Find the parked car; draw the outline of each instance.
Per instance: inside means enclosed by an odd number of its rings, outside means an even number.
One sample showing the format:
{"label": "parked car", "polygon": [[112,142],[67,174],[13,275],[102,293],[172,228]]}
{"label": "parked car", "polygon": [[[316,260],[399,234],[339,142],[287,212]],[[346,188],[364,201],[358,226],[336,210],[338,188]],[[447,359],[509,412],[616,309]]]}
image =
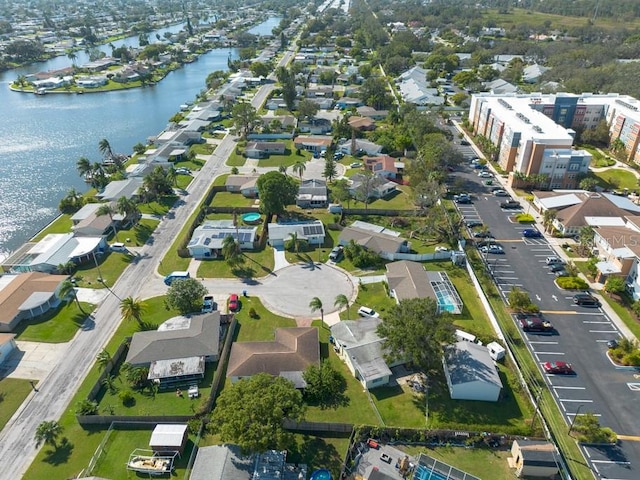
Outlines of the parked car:
{"label": "parked car", "polygon": [[504,254],[504,250],[502,246],[495,244],[491,244],[493,245],[486,245],[481,247],[480,250],[482,253],[495,254]]}
{"label": "parked car", "polygon": [[503,202],[500,204],[500,208],[503,209],[512,210],[517,209],[521,209],[521,207],[520,203],[516,201],[511,200],[509,201]]}
{"label": "parked car", "polygon": [[474,169],[483,169],[483,170],[487,168],[486,165],[487,164],[478,163],[474,163],[476,164],[473,164]]}
{"label": "parked car", "polygon": [[125,243],[117,242],[110,245],[110,249],[111,251],[120,252],[126,252],[127,250]]}
{"label": "parked car", "polygon": [[564,264],[564,261],[558,257],[556,256],[551,256],[546,258],[546,263],[547,265],[558,264]]}
{"label": "parked car", "polygon": [[515,315],[520,325],[525,332],[549,333],[553,333],[553,326],[549,321],[545,320],[537,314],[521,314],[523,313]]}
{"label": "parked car", "polygon": [[555,264],[551,264],[549,268],[549,270],[553,273],[555,273],[565,269],[565,268],[564,264],[557,263]]}
{"label": "parked car", "polygon": [[573,369],[571,364],[561,361],[555,361],[553,362],[544,362],[543,367],[546,373],[553,374],[559,374],[572,375],[575,373]]}
{"label": "parked car", "polygon": [[536,229],[532,228],[528,229],[524,229],[522,232],[523,236],[527,238],[538,238],[542,237],[542,236],[541,232]]}
{"label": "parked car", "polygon": [[574,304],[581,306],[594,307],[600,307],[601,304],[599,300],[591,295],[591,294],[587,292],[583,292],[574,295],[573,300]]}
{"label": "parked car", "polygon": [[174,170],[178,174],[186,175],[190,175],[191,173],[191,172],[188,168],[180,167]]}
{"label": "parked car", "polygon": [[490,172],[486,171],[483,171],[479,172],[478,176],[484,178],[493,178],[493,176]]}
{"label": "parked car", "polygon": [[361,167],[361,163],[359,162],[354,162],[350,164],[350,167],[353,168],[357,168]]}
{"label": "parked car", "polygon": [[492,236],[491,232],[487,231],[478,231],[480,232],[475,232],[473,233],[473,237],[478,238],[492,238]]}
{"label": "parked car", "polygon": [[444,252],[449,251],[448,247],[442,246],[437,246],[436,245],[435,250],[436,253],[440,252]]}
{"label": "parked car", "polygon": [[212,295],[205,295],[203,298],[203,302],[202,313],[209,313],[214,311],[215,310],[215,306],[214,299]]}
{"label": "parked car", "polygon": [[471,198],[469,195],[465,194],[462,194],[454,196],[454,201],[459,204],[471,204],[472,202]]}
{"label": "parked car", "polygon": [[493,195],[500,197],[505,197],[509,196],[509,194],[506,190],[502,189],[498,189],[493,191]]}
{"label": "parked car", "polygon": [[471,220],[466,222],[466,226],[469,228],[481,227],[484,224],[480,221],[478,220]]}
{"label": "parked car", "polygon": [[378,318],[379,314],[374,310],[370,308],[365,306],[361,306],[358,310],[358,314],[361,316],[366,317],[373,317]]}
{"label": "parked car", "polygon": [[613,349],[618,347],[618,340],[616,339],[612,339],[607,342],[607,346],[609,349]]}
{"label": "parked car", "polygon": [[239,299],[237,294],[231,294],[229,298],[228,305],[229,311],[234,312],[238,311],[240,306]]}
{"label": "parked car", "polygon": [[570,276],[568,272],[564,269],[564,268],[553,273],[557,277],[563,277]]}
{"label": "parked car", "polygon": [[334,247],[331,251],[329,255],[329,259],[334,262],[338,262],[342,259],[344,252],[343,246],[339,245],[339,246]]}
{"label": "parked car", "polygon": [[464,146],[470,146],[470,142],[466,140],[461,140],[460,144]]}

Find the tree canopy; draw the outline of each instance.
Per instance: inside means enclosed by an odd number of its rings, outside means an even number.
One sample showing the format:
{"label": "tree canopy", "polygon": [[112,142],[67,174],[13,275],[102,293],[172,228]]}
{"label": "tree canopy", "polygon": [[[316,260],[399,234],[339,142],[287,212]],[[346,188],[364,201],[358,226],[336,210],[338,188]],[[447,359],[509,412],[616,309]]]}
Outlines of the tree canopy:
{"label": "tree canopy", "polygon": [[260,208],[263,213],[270,214],[278,214],[284,212],[287,205],[294,204],[296,200],[296,196],[298,192],[298,186],[292,178],[280,172],[275,171],[271,171],[260,176],[257,181],[257,185],[260,201]]}
{"label": "tree canopy", "polygon": [[250,378],[238,381],[229,388],[225,388],[219,396],[210,422],[213,432],[220,435],[222,441],[237,443],[245,452],[260,452],[272,448],[282,449],[286,447],[291,434],[283,428],[282,422],[285,418],[298,421],[303,418],[305,410],[301,394],[290,381],[280,377],[274,377],[264,372]]}
{"label": "tree canopy", "polygon": [[178,310],[181,314],[185,314],[197,311],[199,311],[202,305],[202,297],[208,293],[206,289],[198,279],[190,278],[176,279],[171,283],[166,295],[166,301],[167,305]]}
{"label": "tree canopy", "polygon": [[453,342],[454,327],[447,313],[438,313],[438,306],[436,301],[430,298],[403,299],[399,304],[393,306],[386,314],[383,322],[378,326],[377,333],[384,338],[383,345],[388,351],[388,360],[410,359],[425,372],[433,371],[439,368],[443,351],[443,345]]}
{"label": "tree canopy", "polygon": [[346,381],[343,375],[332,366],[329,361],[325,360],[320,365],[310,364],[303,373],[303,377],[307,385],[304,392],[304,396],[310,401],[318,404],[321,408],[336,407],[345,402],[344,392],[346,388]]}

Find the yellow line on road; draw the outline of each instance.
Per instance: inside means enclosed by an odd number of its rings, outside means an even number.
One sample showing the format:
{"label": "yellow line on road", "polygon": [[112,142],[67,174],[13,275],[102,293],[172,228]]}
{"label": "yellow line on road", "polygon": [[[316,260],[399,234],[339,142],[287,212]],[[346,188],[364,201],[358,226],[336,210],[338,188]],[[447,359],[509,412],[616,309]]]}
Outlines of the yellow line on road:
{"label": "yellow line on road", "polygon": [[636,441],[640,441],[640,436],[625,435],[619,434],[616,436],[621,440]]}
{"label": "yellow line on road", "polygon": [[573,311],[563,311],[545,310],[541,310],[540,313],[547,314],[568,314],[577,315],[578,313],[579,312]]}

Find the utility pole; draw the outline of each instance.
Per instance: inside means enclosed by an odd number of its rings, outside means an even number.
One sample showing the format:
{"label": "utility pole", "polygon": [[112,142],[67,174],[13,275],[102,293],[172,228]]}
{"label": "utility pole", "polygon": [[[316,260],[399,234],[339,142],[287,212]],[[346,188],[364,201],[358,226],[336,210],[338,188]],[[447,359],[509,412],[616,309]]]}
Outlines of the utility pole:
{"label": "utility pole", "polygon": [[580,413],[581,408],[585,406],[582,404],[578,406],[578,407],[575,414],[574,414],[573,418],[569,427],[568,434],[571,435],[571,432],[572,430],[576,419]]}

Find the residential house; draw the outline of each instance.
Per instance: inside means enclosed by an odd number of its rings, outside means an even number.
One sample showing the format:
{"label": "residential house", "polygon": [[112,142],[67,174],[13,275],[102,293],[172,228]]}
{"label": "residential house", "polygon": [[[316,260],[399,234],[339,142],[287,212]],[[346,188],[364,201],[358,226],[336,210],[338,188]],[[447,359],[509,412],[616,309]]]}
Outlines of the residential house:
{"label": "residential house", "polygon": [[236,175],[232,174],[227,177],[225,182],[225,186],[228,192],[237,192],[248,198],[254,198],[258,196],[257,181],[260,175],[258,174],[240,174]]}
{"label": "residential house", "polygon": [[348,125],[353,129],[361,132],[368,131],[372,131],[376,129],[376,124],[374,120],[368,117],[350,116],[348,120]]}
{"label": "residential house", "polygon": [[196,259],[211,259],[221,257],[225,238],[230,236],[239,243],[241,250],[254,250],[257,239],[257,226],[234,225],[234,220],[207,220],[193,231],[192,237],[187,246],[191,256]]}
{"label": "residential house", "polygon": [[[117,230],[125,219],[125,216],[119,213],[115,213],[111,216],[107,214],[102,216],[97,215],[98,210],[108,203],[87,203],[71,217],[72,223],[72,230],[76,236],[100,236],[110,234],[114,229]],[[115,206],[112,202],[111,206],[115,209]]]}
{"label": "residential house", "polygon": [[535,83],[539,81],[543,74],[549,70],[549,68],[542,66],[538,64],[534,64],[528,66],[524,68],[523,73],[523,81],[526,83]]}
{"label": "residential house", "polygon": [[382,146],[370,141],[363,139],[352,139],[341,143],[338,147],[338,151],[346,154],[353,155],[358,153],[363,152],[368,155],[378,155],[382,150]]}
{"label": "residential house", "polygon": [[296,234],[298,239],[306,241],[311,245],[323,245],[325,238],[325,231],[323,223],[319,219],[311,222],[281,223],[268,223],[269,238],[268,242],[273,247],[283,247],[286,242],[292,238],[292,234]]}
{"label": "residential house", "polygon": [[297,327],[293,328],[276,328],[274,341],[248,342],[235,342],[232,346],[227,369],[227,376],[234,382],[261,373],[267,373],[273,376],[282,376],[292,381],[297,388],[305,388],[306,384],[302,374],[309,365],[318,365],[320,361],[320,353],[318,331],[317,327]]}
{"label": "residential house", "polygon": [[294,144],[295,148],[307,150],[315,153],[318,152],[326,151],[328,147],[332,144],[333,140],[332,136],[316,135],[311,136],[299,136],[294,138]]}
{"label": "residential house", "polygon": [[519,92],[519,87],[505,80],[500,78],[484,83],[484,88],[492,94],[499,95],[511,94]]}
{"label": "residential house", "polygon": [[383,198],[397,191],[397,184],[381,176],[375,175],[369,178],[362,174],[355,174],[350,178],[349,191],[352,197],[362,200],[364,195],[368,194],[368,200],[373,199]]}
{"label": "residential house", "polygon": [[6,360],[10,357],[13,351],[17,350],[17,346],[15,340],[15,334],[9,333],[0,333],[0,368]]}
{"label": "residential house", "polygon": [[282,97],[273,97],[266,101],[265,107],[269,110],[272,111],[280,109],[284,109],[288,108],[286,103]]}
{"label": "residential house", "polygon": [[350,226],[343,229],[339,237],[338,241],[340,245],[347,245],[351,241],[383,256],[401,252],[405,253],[410,251],[410,244],[398,234],[382,227],[376,230],[361,226],[366,223],[357,221]]}
{"label": "residential house", "polygon": [[493,361],[486,347],[478,344],[466,341],[459,341],[445,348],[443,363],[444,371],[451,398],[455,400],[464,400],[487,401],[495,402],[499,400],[502,387],[502,383]]}
{"label": "residential house", "polygon": [[299,131],[303,133],[308,133],[314,135],[323,135],[327,133],[331,132],[332,128],[331,121],[325,118],[319,118],[315,117],[313,118],[301,121],[298,125]]}
{"label": "residential house", "polygon": [[402,300],[416,298],[431,298],[437,302],[439,311],[460,314],[463,309],[463,303],[455,288],[445,272],[427,271],[421,263],[403,260],[386,264],[386,278],[391,296],[395,298],[398,303]]}
{"label": "residential house", "polygon": [[436,106],[444,104],[444,97],[440,96],[437,88],[432,87],[426,77],[426,70],[420,67],[416,66],[401,74],[395,81],[402,97],[405,102],[421,106],[425,106],[429,105]]}
{"label": "residential house", "polygon": [[325,208],[328,204],[328,194],[326,181],[318,179],[306,179],[301,182],[296,199],[296,205],[301,208]]}
{"label": "residential house", "polygon": [[58,295],[63,282],[69,278],[65,275],[54,275],[38,272],[32,272],[16,275],[4,275],[0,277],[0,332],[12,332],[21,321],[37,317],[59,306],[61,301]]}
{"label": "residential house", "polygon": [[356,109],[358,115],[362,117],[367,117],[376,120],[381,120],[385,119],[388,115],[389,111],[387,110],[376,110],[375,108],[367,106],[361,106]]}
{"label": "residential house", "polygon": [[168,144],[177,147],[187,147],[194,144],[205,143],[205,140],[199,131],[187,131],[183,129],[176,129],[174,130],[166,130],[156,137],[154,143],[159,146]]}
{"label": "residential house", "polygon": [[567,191],[541,192],[534,192],[534,204],[540,211],[553,210],[557,212],[552,226],[563,236],[573,236],[578,235],[581,229],[586,226],[598,227],[607,226],[624,226],[626,216],[640,214],[640,207],[627,198],[608,193],[599,193],[580,190]]}
{"label": "residential house", "polygon": [[559,468],[560,456],[553,443],[539,440],[532,440],[524,438],[515,440],[514,439],[511,450],[511,456],[508,460],[510,466],[515,469],[516,476],[520,478],[556,478]]}
{"label": "residential house", "polygon": [[281,129],[285,131],[291,131],[296,128],[297,119],[292,115],[268,116],[265,115],[260,118],[263,127],[267,127],[274,131]]}
{"label": "residential house", "polygon": [[286,146],[283,142],[249,142],[246,146],[245,150],[245,154],[247,158],[251,158],[258,159],[268,158],[271,154],[280,155],[284,155]]}
{"label": "residential house", "polygon": [[131,177],[124,180],[117,180],[109,182],[105,187],[102,192],[98,192],[95,196],[101,200],[106,202],[117,201],[119,198],[124,197],[130,199],[136,198],[140,189],[143,185],[143,178],[138,176],[134,177]]}
{"label": "residential house", "polygon": [[339,99],[335,103],[337,107],[342,110],[353,108],[356,108],[363,105],[362,100],[358,98],[348,97],[345,96]]}
{"label": "residential house", "polygon": [[156,331],[146,331],[134,333],[125,361],[133,365],[149,367],[148,378],[163,387],[169,387],[188,382],[196,382],[204,377],[205,362],[215,362],[219,359],[220,339],[220,328],[221,316],[219,310],[205,314],[192,314],[187,317],[177,317],[161,324]]}
{"label": "residential house", "polygon": [[381,318],[365,317],[357,320],[345,320],[331,326],[331,336],[333,337],[334,349],[357,380],[361,382],[364,388],[369,389],[387,385],[392,377],[391,367],[405,363],[404,361],[398,361],[388,364],[384,357],[386,352],[383,346],[384,339],[377,334],[377,328],[382,322]]}
{"label": "residential house", "polygon": [[13,273],[36,272],[55,273],[60,265],[72,262],[78,265],[89,262],[96,262],[96,255],[102,255],[107,245],[105,237],[79,237],[70,232],[66,234],[48,234],[38,242],[34,243],[29,242],[24,245],[3,262],[2,267],[3,271]]}
{"label": "residential house", "polygon": [[405,163],[388,155],[381,155],[379,156],[367,156],[363,157],[364,168],[379,176],[389,179],[396,180],[401,180],[404,173]]}
{"label": "residential house", "polygon": [[278,451],[272,450],[258,454],[248,455],[243,454],[240,448],[234,445],[225,444],[198,448],[197,455],[190,476],[190,480],[274,480],[278,479],[287,480],[307,479],[307,465],[300,463],[286,463],[286,451]]}

